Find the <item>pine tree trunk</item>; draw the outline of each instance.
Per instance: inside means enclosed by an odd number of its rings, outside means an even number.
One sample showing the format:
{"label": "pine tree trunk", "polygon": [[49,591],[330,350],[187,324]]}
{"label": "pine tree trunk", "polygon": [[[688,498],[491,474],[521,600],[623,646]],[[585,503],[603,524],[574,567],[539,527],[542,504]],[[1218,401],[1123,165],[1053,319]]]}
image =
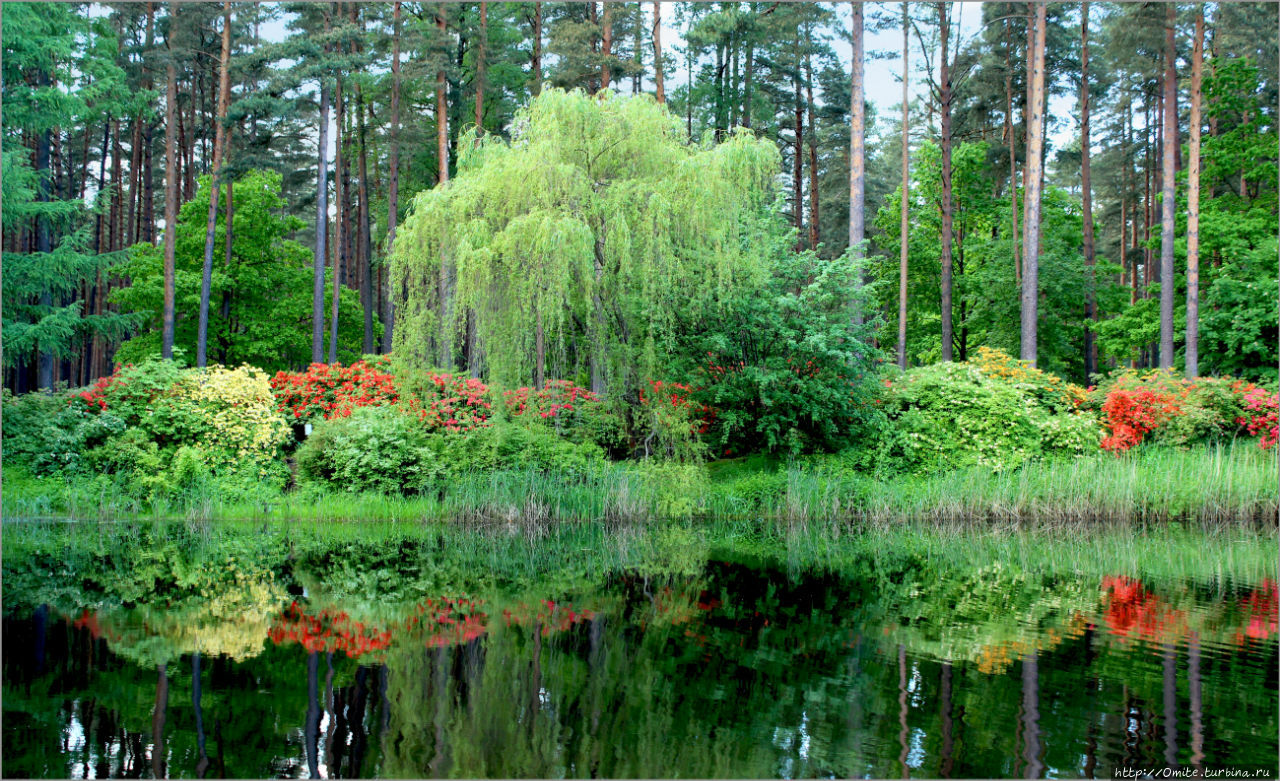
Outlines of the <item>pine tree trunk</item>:
{"label": "pine tree trunk", "polygon": [[[743,95],[741,115],[742,126],[749,129],[752,127],[753,89],[755,59],[754,42],[754,36],[748,32],[746,40],[746,46],[743,83]],[[755,14],[755,2],[750,4],[752,16]]]}
{"label": "pine tree trunk", "polygon": [[346,111],[342,78],[339,74],[335,83],[335,129],[336,133],[334,171],[335,205],[336,209],[335,244],[333,255],[332,281],[329,330],[328,363],[337,362],[339,310],[341,291],[349,265],[350,234],[349,206],[349,176],[346,158],[345,135]]}
{"label": "pine tree trunk", "polygon": [[1098,320],[1096,293],[1096,270],[1095,239],[1092,208],[1090,129],[1089,60],[1088,36],[1089,20],[1089,1],[1082,2],[1081,44],[1081,81],[1079,102],[1081,115],[1081,172],[1083,227],[1083,249],[1086,278],[1085,316],[1087,320],[1085,332],[1085,373],[1086,379],[1097,371],[1097,349],[1095,333],[1092,327]]}
{"label": "pine tree trunk", "polygon": [[[803,95],[797,68],[797,72],[793,80],[795,104],[794,109],[794,148],[793,171],[793,217],[797,235],[796,245],[797,251],[803,247],[803,207],[804,113]],[[797,52],[799,47],[797,40]]]}
{"label": "pine tree trunk", "polygon": [[[139,238],[153,244],[155,240],[153,146],[153,124],[148,120],[145,125],[143,137],[144,149],[144,185],[143,189],[144,207],[142,211],[143,229]],[[149,56],[154,50],[154,1],[147,3],[147,29],[145,45],[146,52]],[[154,87],[149,69],[144,64],[142,88],[148,92]]]}
{"label": "pine tree trunk", "polygon": [[[178,181],[176,160],[177,108],[176,65],[173,60],[174,53],[170,45],[169,60],[166,70],[166,102],[165,155],[166,161],[165,192],[164,278],[162,329],[162,357],[170,361],[173,356],[174,332],[176,227],[178,208]],[[170,20],[177,17],[176,2],[171,2],[169,6]]]}
{"label": "pine tree trunk", "polygon": [[1198,376],[1199,245],[1199,219],[1201,152],[1201,98],[1204,40],[1204,11],[1202,5],[1197,5],[1192,62],[1187,208],[1187,277],[1185,366],[1188,379]]}
{"label": "pine tree trunk", "polygon": [[1031,96],[1028,108],[1027,149],[1026,159],[1027,183],[1024,206],[1024,254],[1021,301],[1021,340],[1020,358],[1034,366],[1037,359],[1038,269],[1040,234],[1044,122],[1046,7],[1044,2],[1036,2],[1034,6],[1034,40],[1029,59],[1028,78]]}
{"label": "pine tree trunk", "polygon": [[[446,92],[447,84],[445,70],[441,67],[436,73],[436,88],[435,99],[438,171],[437,186],[441,186],[448,182],[449,176],[448,111]],[[441,366],[447,369],[453,369],[451,308],[452,302],[452,281],[448,262],[442,260],[440,267],[439,288],[441,339]],[[436,17],[439,34],[443,38],[446,34],[446,20],[441,9]]]}
{"label": "pine tree trunk", "polygon": [[900,254],[898,304],[898,332],[897,351],[898,365],[904,371],[907,367],[906,340],[907,334],[907,308],[909,225],[909,168],[910,156],[909,133],[909,6],[907,2],[902,2],[903,52],[902,76],[901,167],[900,240]]}
{"label": "pine tree trunk", "polygon": [[1010,176],[1009,180],[1012,224],[1011,240],[1013,250],[1015,270],[1015,282],[1021,283],[1022,268],[1020,248],[1018,209],[1018,189],[1016,169],[1016,138],[1013,120],[1012,81],[1013,66],[1011,57],[1012,51],[1012,42],[1008,34],[1011,23],[1006,19],[1004,24],[1006,35],[1005,81],[1006,99],[1005,124],[1006,143],[1008,147]]}
{"label": "pine tree trunk", "polygon": [[371,233],[368,187],[367,152],[367,134],[365,116],[365,108],[360,82],[356,81],[356,90],[358,113],[359,170],[358,211],[360,243],[359,279],[364,318],[364,329],[363,352],[368,355],[374,353],[374,310],[375,306],[372,282],[373,273],[372,268]]}
{"label": "pine tree trunk", "polygon": [[[389,259],[393,251],[398,222],[398,200],[400,153],[399,143],[400,121],[400,49],[401,1],[396,0],[393,15],[393,43],[390,148],[390,166],[388,188],[388,231],[386,243],[386,254]],[[382,339],[382,354],[390,354],[393,348],[394,302],[391,286],[391,275],[388,271],[384,288],[382,315],[384,327]]]}
{"label": "pine tree trunk", "polygon": [[807,118],[810,129],[808,140],[809,172],[809,241],[811,249],[816,251],[820,242],[818,170],[817,161],[816,124],[814,118],[814,106],[812,84],[812,71],[810,57],[806,53],[806,94]]}
{"label": "pine tree trunk", "polygon": [[532,92],[533,96],[540,94],[542,87],[542,31],[543,22],[541,2],[535,2],[532,28],[533,38],[533,44],[531,60],[532,80]]}
{"label": "pine tree trunk", "polygon": [[941,178],[942,200],[941,259],[941,358],[944,363],[953,360],[953,327],[952,308],[953,286],[953,218],[951,109],[952,93],[950,79],[949,44],[950,30],[949,3],[937,3],[937,10],[940,28],[941,46],[939,89],[939,98],[941,121]]}
{"label": "pine tree trunk", "polygon": [[1176,160],[1175,147],[1178,138],[1176,93],[1177,89],[1176,54],[1174,38],[1175,32],[1175,6],[1169,3],[1166,7],[1165,42],[1165,69],[1163,102],[1162,163],[1162,203],[1160,325],[1159,366],[1165,370],[1172,369],[1174,354],[1174,300],[1175,292],[1174,259]]}
{"label": "pine tree trunk", "polygon": [[663,71],[661,41],[660,33],[661,27],[661,4],[658,0],[654,0],[653,7],[652,41],[654,60],[655,97],[659,104],[665,104],[664,77]]}
{"label": "pine tree trunk", "polygon": [[[865,237],[865,117],[864,16],[862,3],[853,3],[852,10],[851,115],[849,233],[849,247],[852,257],[860,260],[864,255],[862,244]],[[864,318],[860,301],[855,301],[853,313],[855,324],[861,325]],[[855,284],[859,290],[863,284],[862,272],[860,270],[855,278]]]}
{"label": "pine tree trunk", "polygon": [[487,24],[487,2],[481,1],[479,7],[479,26],[480,30],[476,53],[475,100],[475,122],[477,133],[482,133],[484,128],[483,122],[484,108],[484,91],[486,75],[486,53],[488,37]]}
{"label": "pine tree trunk", "polygon": [[602,2],[601,25],[602,29],[601,68],[601,88],[606,90],[610,87],[612,76],[611,62],[613,37],[612,32],[612,22],[611,7],[609,2]]}
{"label": "pine tree trunk", "polygon": [[140,115],[134,117],[132,125],[130,166],[129,170],[130,184],[127,225],[127,233],[126,246],[131,246],[139,241],[141,237],[140,230],[141,226],[142,200],[141,196],[143,159],[142,136],[141,128],[142,122]]}
{"label": "pine tree trunk", "polygon": [[[318,364],[324,360],[324,301],[325,269],[327,254],[326,244],[328,236],[328,173],[327,156],[329,113],[329,92],[327,83],[322,77],[320,85],[319,128],[317,163],[316,227],[315,250],[313,261],[313,335],[311,361]],[[336,290],[338,281],[335,274],[333,282]]]}
{"label": "pine tree trunk", "polygon": [[[36,143],[35,160],[35,172],[37,176],[37,202],[47,203],[51,200],[49,171],[52,134],[47,128],[39,132]],[[54,384],[54,356],[51,349],[52,345],[39,344],[37,359],[38,366],[37,389],[52,392]],[[36,219],[36,252],[46,255],[51,252],[52,246],[51,226],[47,215],[41,213]],[[40,303],[42,311],[47,312],[53,307],[52,295],[47,284],[40,293]],[[52,79],[46,71],[42,70],[36,74],[36,82],[39,87],[49,88],[52,84]]]}
{"label": "pine tree trunk", "polygon": [[224,125],[229,97],[229,58],[231,7],[230,0],[224,0],[224,22],[220,63],[220,82],[211,178],[210,202],[207,223],[197,340],[196,366],[203,368],[207,363],[207,343],[213,251],[216,229],[217,205],[219,190],[219,177],[224,134]]}

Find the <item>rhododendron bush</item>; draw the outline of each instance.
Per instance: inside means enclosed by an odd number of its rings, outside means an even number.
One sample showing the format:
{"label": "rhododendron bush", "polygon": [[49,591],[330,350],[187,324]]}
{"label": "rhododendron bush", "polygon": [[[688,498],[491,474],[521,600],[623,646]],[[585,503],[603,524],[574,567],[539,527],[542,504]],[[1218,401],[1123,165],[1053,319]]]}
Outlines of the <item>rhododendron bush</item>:
{"label": "rhododendron bush", "polygon": [[1187,380],[1169,371],[1151,370],[1143,372],[1123,370],[1110,377],[1089,394],[1084,406],[1097,408],[1107,429],[1102,445],[1105,450],[1122,453],[1146,441],[1182,447],[1212,440],[1240,436],[1257,437],[1259,446],[1267,450],[1276,444],[1277,408],[1280,404],[1277,393],[1249,382],[1203,377]]}
{"label": "rhododendron bush", "polygon": [[312,363],[305,372],[278,372],[271,380],[271,387],[279,410],[292,422],[313,422],[317,419],[348,416],[356,408],[374,405],[393,404],[398,400],[398,394],[393,377],[386,369],[386,360],[369,362],[361,360],[345,367],[340,364]]}

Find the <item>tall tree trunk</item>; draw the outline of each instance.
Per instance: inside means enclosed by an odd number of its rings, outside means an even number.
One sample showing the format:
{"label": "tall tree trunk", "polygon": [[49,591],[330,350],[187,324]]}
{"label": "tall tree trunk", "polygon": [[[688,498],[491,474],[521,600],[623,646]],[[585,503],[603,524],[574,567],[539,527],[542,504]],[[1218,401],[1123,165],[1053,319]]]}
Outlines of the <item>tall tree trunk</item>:
{"label": "tall tree trunk", "polygon": [[1027,147],[1026,159],[1027,183],[1024,206],[1024,256],[1021,301],[1021,341],[1020,358],[1034,366],[1037,359],[1038,272],[1040,233],[1042,174],[1044,135],[1044,121],[1046,6],[1043,1],[1034,4],[1034,43],[1028,61],[1028,78],[1031,89],[1030,104],[1028,108]]}
{"label": "tall tree trunk", "polygon": [[[749,129],[752,127],[753,101],[753,87],[755,60],[754,35],[749,27],[746,36],[746,47],[744,69],[741,117],[742,126]],[[752,2],[749,7],[754,17],[756,4]]]}
{"label": "tall tree trunk", "polygon": [[[143,189],[144,207],[142,212],[143,230],[139,238],[153,244],[155,239],[153,150],[153,124],[148,120],[145,125],[143,138],[144,144],[144,185]],[[154,10],[154,1],[147,3],[147,27],[145,47],[147,57],[152,56],[154,51],[154,33],[155,29]],[[150,67],[144,60],[142,89],[149,91],[154,87]]]}
{"label": "tall tree trunk", "polygon": [[541,93],[542,86],[542,33],[543,19],[541,2],[534,2],[534,14],[532,26],[533,42],[531,61],[532,79],[532,93],[535,96]]}
{"label": "tall tree trunk", "polygon": [[[400,154],[399,142],[400,120],[400,51],[401,1],[395,0],[393,16],[393,42],[389,182],[388,187],[388,230],[385,255],[389,258],[394,248],[398,221],[398,201]],[[382,340],[382,353],[391,354],[393,344],[394,300],[393,292],[390,287],[391,273],[386,273],[382,314],[384,329]]]}
{"label": "tall tree trunk", "polygon": [[337,361],[338,340],[338,321],[341,290],[348,272],[350,247],[349,190],[349,168],[346,158],[346,104],[343,91],[343,79],[339,74],[335,83],[335,102],[336,128],[334,171],[334,181],[336,208],[335,242],[333,262],[329,330],[328,362],[333,363]]}
{"label": "tall tree trunk", "polygon": [[[84,385],[101,375],[97,371],[103,346],[103,338],[96,330],[92,337],[86,363],[87,374]],[[107,161],[110,149],[112,120],[109,116],[104,123],[101,162],[97,185],[98,194],[103,193],[106,181]],[[108,220],[103,219],[102,209],[96,210],[95,225],[94,254],[101,254],[108,245],[107,236],[109,229]],[[103,310],[103,275],[100,269],[96,274],[87,304],[92,314],[101,314]],[[172,297],[170,292],[168,311],[172,318]],[[167,286],[168,290],[172,291],[172,280],[170,276]],[[170,337],[168,344],[172,345],[172,326],[169,328]],[[169,269],[173,268],[170,261]]]}
{"label": "tall tree trunk", "polygon": [[368,187],[367,150],[367,135],[364,104],[361,85],[357,80],[356,89],[358,112],[359,170],[358,209],[360,240],[359,252],[360,256],[359,276],[364,318],[364,329],[363,352],[368,355],[374,353],[374,310],[375,306],[372,282],[371,232]]}
{"label": "tall tree trunk", "polygon": [[640,95],[643,72],[643,49],[644,15],[643,2],[637,2],[631,20],[634,38],[633,43],[632,72],[632,95]]}
{"label": "tall tree trunk", "polygon": [[[47,203],[51,200],[50,185],[50,158],[52,131],[47,128],[39,131],[36,142],[35,169],[37,177],[37,201]],[[40,344],[37,358],[38,368],[37,387],[41,390],[52,392],[54,384],[54,355],[51,349],[52,345]],[[46,255],[52,251],[51,228],[47,214],[40,214],[36,220],[36,252]],[[52,294],[46,284],[40,294],[40,304],[43,312],[47,312],[54,305]],[[53,85],[50,74],[42,69],[36,76],[37,85],[47,88]]]}
{"label": "tall tree trunk", "polygon": [[1097,371],[1097,346],[1093,326],[1098,320],[1096,293],[1096,273],[1095,238],[1092,209],[1090,129],[1089,60],[1088,36],[1089,22],[1089,1],[1082,2],[1081,43],[1081,80],[1079,101],[1081,116],[1081,172],[1083,227],[1083,249],[1086,279],[1085,316],[1087,320],[1085,332],[1085,374],[1087,378]]}
{"label": "tall tree trunk", "polygon": [[[173,356],[174,329],[175,267],[176,227],[178,207],[178,188],[176,156],[177,109],[176,66],[173,60],[174,54],[170,43],[166,75],[166,117],[165,140],[166,169],[165,180],[165,225],[164,248],[162,339],[162,357],[170,361]],[[177,4],[170,1],[169,12],[171,21],[177,17]]]}
{"label": "tall tree trunk", "polygon": [[1201,124],[1201,100],[1204,36],[1204,14],[1203,5],[1197,5],[1192,63],[1187,205],[1187,275],[1185,371],[1189,379],[1198,375],[1199,246],[1199,227]]}
{"label": "tall tree trunk", "polygon": [[898,330],[897,353],[899,367],[904,370],[907,366],[906,343],[907,327],[907,299],[909,228],[909,164],[910,160],[909,133],[909,3],[902,2],[903,54],[902,63],[901,178],[899,293],[898,300]]}
{"label": "tall tree trunk", "polygon": [[953,217],[951,108],[952,96],[949,53],[950,34],[949,3],[941,2],[937,4],[941,43],[939,94],[941,125],[941,177],[942,199],[941,260],[941,359],[945,362],[953,360],[953,329],[952,306],[953,284]]}
{"label": "tall tree trunk", "polygon": [[[849,213],[849,245],[852,258],[861,260],[864,254],[862,244],[865,237],[865,145],[864,16],[862,3],[853,3],[851,31],[852,46],[851,82],[850,194]],[[864,318],[860,301],[854,303],[854,323],[860,325]],[[859,296],[863,281],[862,273],[859,269],[855,278],[855,284],[859,290],[854,293]]]}
{"label": "tall tree trunk", "polygon": [[1175,6],[1171,3],[1166,6],[1165,39],[1165,69],[1163,102],[1162,175],[1162,202],[1160,326],[1159,367],[1166,370],[1172,369],[1174,353],[1174,298],[1175,292],[1174,259],[1176,163],[1175,147],[1178,139],[1177,116],[1177,81],[1175,39]]}
{"label": "tall tree trunk", "polygon": [[820,241],[819,208],[818,169],[817,161],[816,124],[814,120],[814,106],[812,86],[812,71],[810,59],[806,52],[806,95],[807,119],[810,129],[808,140],[809,172],[809,238],[810,248],[816,251]]}
{"label": "tall tree trunk", "polygon": [[661,4],[658,0],[654,0],[653,7],[652,41],[654,60],[655,97],[659,104],[665,104],[664,80],[660,32],[661,28]]}
{"label": "tall tree trunk", "polygon": [[1016,170],[1016,138],[1013,120],[1012,81],[1012,41],[1009,35],[1010,22],[1007,18],[1004,22],[1005,32],[1005,74],[1006,108],[1005,114],[1006,142],[1008,147],[1010,176],[1009,180],[1012,224],[1011,239],[1015,264],[1015,279],[1020,285],[1022,272],[1018,212],[1018,188]]}
{"label": "tall tree trunk", "polygon": [[[437,186],[441,186],[448,182],[449,176],[448,112],[446,93],[447,82],[444,68],[439,68],[436,75],[436,90],[435,97],[438,169]],[[453,369],[451,311],[452,283],[448,261],[442,260],[440,267],[439,288],[441,339],[441,363],[444,368]],[[439,33],[442,38],[446,35],[446,21],[443,7],[437,11],[436,21]]]}
{"label": "tall tree trunk", "polygon": [[602,40],[601,55],[601,88],[607,90],[610,86],[612,75],[611,63],[613,38],[612,31],[612,19],[610,3],[606,1],[601,3],[602,10],[601,17]]}
{"label": "tall tree trunk", "polygon": [[[797,67],[793,82],[795,104],[794,109],[794,149],[793,172],[793,218],[797,233],[797,251],[803,246],[803,183],[804,137],[804,107],[803,94],[799,76],[799,68]],[[799,39],[796,43],[797,54],[799,47]]]}
{"label": "tall tree trunk", "polygon": [[141,174],[143,166],[142,121],[140,116],[135,116],[132,123],[131,148],[131,155],[129,172],[130,182],[126,246],[130,246],[140,241],[141,215],[141,191],[142,183]]}
{"label": "tall tree trunk", "polygon": [[[328,181],[327,153],[329,114],[329,94],[327,82],[321,77],[320,84],[319,130],[317,162],[316,228],[315,249],[313,261],[313,336],[311,361],[318,364],[324,360],[324,298],[326,251],[328,228],[328,205],[327,201]],[[335,273],[333,281],[336,292],[337,278]]]}
{"label": "tall tree trunk", "polygon": [[484,128],[483,122],[484,108],[484,91],[486,75],[486,60],[488,35],[487,26],[487,2],[481,1],[479,7],[479,38],[477,42],[475,88],[475,122],[477,133],[482,133]]}
{"label": "tall tree trunk", "polygon": [[220,83],[216,121],[216,129],[211,176],[210,202],[207,223],[197,340],[197,366],[203,368],[207,362],[207,343],[212,264],[216,225],[219,178],[224,135],[224,125],[229,97],[229,60],[231,5],[230,0],[224,0],[224,21],[220,62]]}

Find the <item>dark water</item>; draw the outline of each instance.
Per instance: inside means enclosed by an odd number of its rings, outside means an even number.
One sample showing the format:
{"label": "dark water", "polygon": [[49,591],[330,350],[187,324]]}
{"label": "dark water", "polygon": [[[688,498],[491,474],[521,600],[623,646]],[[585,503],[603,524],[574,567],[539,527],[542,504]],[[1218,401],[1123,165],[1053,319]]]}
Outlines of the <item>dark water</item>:
{"label": "dark water", "polygon": [[[1082,777],[1110,777],[1117,766],[1277,769],[1278,594],[1275,581],[1144,579],[1121,573],[1099,579],[1029,575],[994,566],[924,578],[906,562],[798,568],[767,557],[706,549],[693,558],[580,569],[541,564],[526,578],[472,578],[475,557],[454,561],[439,542],[280,548],[277,561],[239,548],[193,554],[180,543],[154,556],[155,539],[79,556],[61,543],[38,553],[7,550],[3,662],[3,772],[6,777],[565,777]],[[472,592],[450,584],[481,582]],[[26,607],[7,607],[16,592]]]}

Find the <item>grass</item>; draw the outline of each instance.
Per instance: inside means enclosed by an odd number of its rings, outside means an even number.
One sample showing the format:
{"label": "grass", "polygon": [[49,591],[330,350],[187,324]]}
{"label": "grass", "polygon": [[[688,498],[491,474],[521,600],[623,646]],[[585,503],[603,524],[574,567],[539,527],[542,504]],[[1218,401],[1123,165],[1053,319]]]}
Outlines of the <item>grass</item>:
{"label": "grass", "polygon": [[299,490],[289,492],[223,493],[214,485],[194,489],[175,499],[144,501],[131,495],[126,487],[106,479],[79,481],[33,477],[19,470],[7,470],[2,506],[6,519],[136,519],[346,521],[451,521],[478,524],[534,525],[562,521],[648,522],[675,519],[774,520],[791,523],[850,522],[883,528],[909,521],[948,525],[1070,527],[1086,524],[1143,524],[1155,522],[1192,522],[1211,525],[1275,524],[1277,511],[1277,454],[1243,442],[1188,449],[1148,448],[1119,457],[1105,454],[1072,460],[1033,463],[1004,473],[976,467],[927,476],[902,476],[881,480],[840,467],[838,459],[813,459],[789,465],[759,457],[701,465],[617,463],[583,476],[514,471],[467,475],[446,484],[438,494],[408,497]]}

